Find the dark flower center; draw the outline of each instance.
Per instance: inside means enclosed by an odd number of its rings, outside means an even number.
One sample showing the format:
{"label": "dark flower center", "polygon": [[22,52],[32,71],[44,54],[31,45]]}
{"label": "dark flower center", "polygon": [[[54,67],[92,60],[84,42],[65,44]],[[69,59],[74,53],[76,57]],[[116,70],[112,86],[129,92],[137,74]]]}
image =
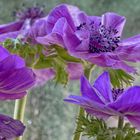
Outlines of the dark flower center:
{"label": "dark flower center", "polygon": [[115,29],[110,28],[112,27],[107,28],[103,25],[101,25],[101,22],[99,25],[95,25],[94,22],[93,22],[88,25],[85,23],[84,23],[77,27],[77,30],[80,30],[87,29],[90,33],[89,50],[90,53],[96,53],[107,52],[111,52],[115,50],[118,46],[118,44],[120,40],[120,36],[116,36],[116,34],[119,32]]}
{"label": "dark flower center", "polygon": [[33,20],[43,17],[45,14],[43,8],[38,6],[39,7],[35,6],[37,7],[24,8],[24,10],[17,11],[15,14],[17,18],[17,19],[22,20],[30,19]]}
{"label": "dark flower center", "polygon": [[123,93],[124,89],[123,88],[121,89],[117,89],[113,88],[112,90],[113,98],[114,101]]}

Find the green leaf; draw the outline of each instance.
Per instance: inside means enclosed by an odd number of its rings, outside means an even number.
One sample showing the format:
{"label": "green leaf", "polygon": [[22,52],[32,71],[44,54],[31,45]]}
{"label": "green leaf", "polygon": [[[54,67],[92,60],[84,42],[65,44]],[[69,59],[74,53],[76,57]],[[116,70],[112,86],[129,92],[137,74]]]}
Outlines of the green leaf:
{"label": "green leaf", "polygon": [[39,69],[50,68],[54,65],[52,65],[54,60],[52,59],[54,58],[48,58],[43,55],[41,55],[33,66],[34,69]]}
{"label": "green leaf", "polygon": [[134,79],[135,78],[122,70],[117,70],[109,69],[110,79],[111,77],[111,82],[114,88],[122,88],[125,86],[123,85],[128,86],[129,86],[133,83]]}
{"label": "green leaf", "polygon": [[57,52],[58,56],[62,58],[63,60],[71,62],[81,62],[81,60],[72,56],[69,55],[67,51],[67,50],[62,47],[55,45],[49,47],[51,48],[52,47],[53,49],[54,47]]}
{"label": "green leaf", "polygon": [[57,57],[56,59],[55,57],[53,64],[53,68],[54,68],[56,72],[56,76],[55,77],[56,83],[60,83],[66,85],[68,81],[68,74],[66,70],[66,64],[61,58]]}
{"label": "green leaf", "polygon": [[95,140],[140,140],[140,132],[136,132],[135,128],[133,127],[128,123],[126,123],[122,129],[120,129],[116,127],[108,127],[105,121],[94,117],[89,115],[85,115],[87,116],[81,116],[77,119],[79,120],[81,124],[81,129],[80,127],[77,131],[78,134],[78,132],[82,132],[83,136],[85,136],[89,138],[93,138]]}

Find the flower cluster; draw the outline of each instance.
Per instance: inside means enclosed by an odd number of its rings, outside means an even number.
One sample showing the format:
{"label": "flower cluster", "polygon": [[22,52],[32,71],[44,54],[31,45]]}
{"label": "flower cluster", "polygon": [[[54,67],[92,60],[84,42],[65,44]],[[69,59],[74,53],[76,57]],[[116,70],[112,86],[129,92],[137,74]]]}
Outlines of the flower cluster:
{"label": "flower cluster", "polygon": [[[136,73],[136,69],[126,63],[131,62],[140,62],[140,34],[127,39],[121,39],[122,32],[126,21],[125,17],[109,11],[101,16],[89,16],[78,8],[77,7],[65,4],[61,4],[56,7],[46,16],[42,8],[38,7],[32,7],[16,13],[17,21],[8,24],[0,25],[0,42],[4,42],[8,39],[16,40],[13,48],[13,52],[21,56],[18,56],[10,53],[3,47],[7,46],[0,46],[0,100],[8,100],[20,99],[26,95],[26,90],[35,85],[43,84],[47,81],[56,77],[64,83],[63,78],[64,77],[71,80],[78,80],[81,76],[81,90],[82,96],[78,96],[72,95],[64,101],[79,105],[86,110],[86,112],[101,119],[105,120],[112,116],[118,116],[122,118],[127,118],[133,126],[140,130],[140,112],[139,108],[140,102],[140,86],[133,86],[127,89],[122,88],[118,88],[111,86],[111,80],[108,72],[104,72],[95,82],[93,86],[91,86],[88,80],[83,76],[85,68],[85,75],[87,76],[86,70],[91,68],[95,64],[100,67],[120,70],[124,70],[125,72]],[[5,139],[14,138],[22,135],[25,128],[21,122],[4,115],[0,115],[0,139]],[[26,61],[32,61],[31,65],[29,65],[31,69],[26,67]],[[18,47],[16,46],[17,40],[22,43]],[[20,52],[15,49],[20,49]],[[36,81],[35,78],[35,73],[36,75]]]}

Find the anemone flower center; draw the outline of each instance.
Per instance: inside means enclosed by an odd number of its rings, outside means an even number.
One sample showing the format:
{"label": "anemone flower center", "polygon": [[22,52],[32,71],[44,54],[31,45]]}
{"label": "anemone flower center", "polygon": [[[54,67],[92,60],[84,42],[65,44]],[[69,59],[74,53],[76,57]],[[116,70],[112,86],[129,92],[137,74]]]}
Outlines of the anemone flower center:
{"label": "anemone flower center", "polygon": [[31,8],[27,8],[23,10],[19,11],[16,12],[16,17],[21,20],[31,19],[32,20],[40,18],[44,16],[44,11],[42,7],[29,7]]}
{"label": "anemone flower center", "polygon": [[86,28],[89,32],[90,33],[89,44],[89,52],[92,53],[110,52],[114,51],[118,46],[118,44],[120,40],[120,36],[117,36],[118,31],[116,29],[110,28],[112,27],[107,28],[103,25],[101,25],[101,22],[99,25],[95,25],[94,22],[92,22],[88,25],[85,23],[84,23],[77,27],[77,30],[81,30]]}
{"label": "anemone flower center", "polygon": [[113,98],[114,101],[123,93],[124,89],[123,88],[121,89],[117,89],[113,88],[112,90]]}

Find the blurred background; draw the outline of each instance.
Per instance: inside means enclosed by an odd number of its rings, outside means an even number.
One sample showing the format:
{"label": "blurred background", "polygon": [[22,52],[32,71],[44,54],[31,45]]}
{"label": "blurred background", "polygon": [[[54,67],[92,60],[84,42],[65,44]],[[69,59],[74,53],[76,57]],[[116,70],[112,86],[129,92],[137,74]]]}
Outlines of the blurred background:
{"label": "blurred background", "polygon": [[[73,129],[75,125],[76,117],[76,113],[78,109],[76,106],[64,103],[63,99],[69,95],[70,93],[79,94],[79,84],[78,80],[75,85],[75,83],[71,82],[65,87],[61,85],[56,86],[54,81],[48,81],[44,86],[33,89],[29,95],[26,111],[26,118],[25,122],[27,126],[25,139],[28,140],[71,140]],[[30,7],[37,3],[42,6],[44,4],[46,12],[49,12],[52,8],[58,4],[62,3],[66,3],[71,4],[77,6],[91,15],[100,15],[108,11],[116,12],[126,17],[127,18],[127,22],[124,30],[123,37],[128,37],[140,33],[140,0],[101,0],[62,0],[10,0],[8,1],[4,0],[0,0],[0,24],[6,23],[14,20],[13,12],[17,9],[20,9],[24,3],[24,7]],[[0,112],[8,114],[12,116],[14,108],[14,102],[9,101],[5,102],[0,101]],[[137,77],[135,83],[139,84],[139,78]]]}

